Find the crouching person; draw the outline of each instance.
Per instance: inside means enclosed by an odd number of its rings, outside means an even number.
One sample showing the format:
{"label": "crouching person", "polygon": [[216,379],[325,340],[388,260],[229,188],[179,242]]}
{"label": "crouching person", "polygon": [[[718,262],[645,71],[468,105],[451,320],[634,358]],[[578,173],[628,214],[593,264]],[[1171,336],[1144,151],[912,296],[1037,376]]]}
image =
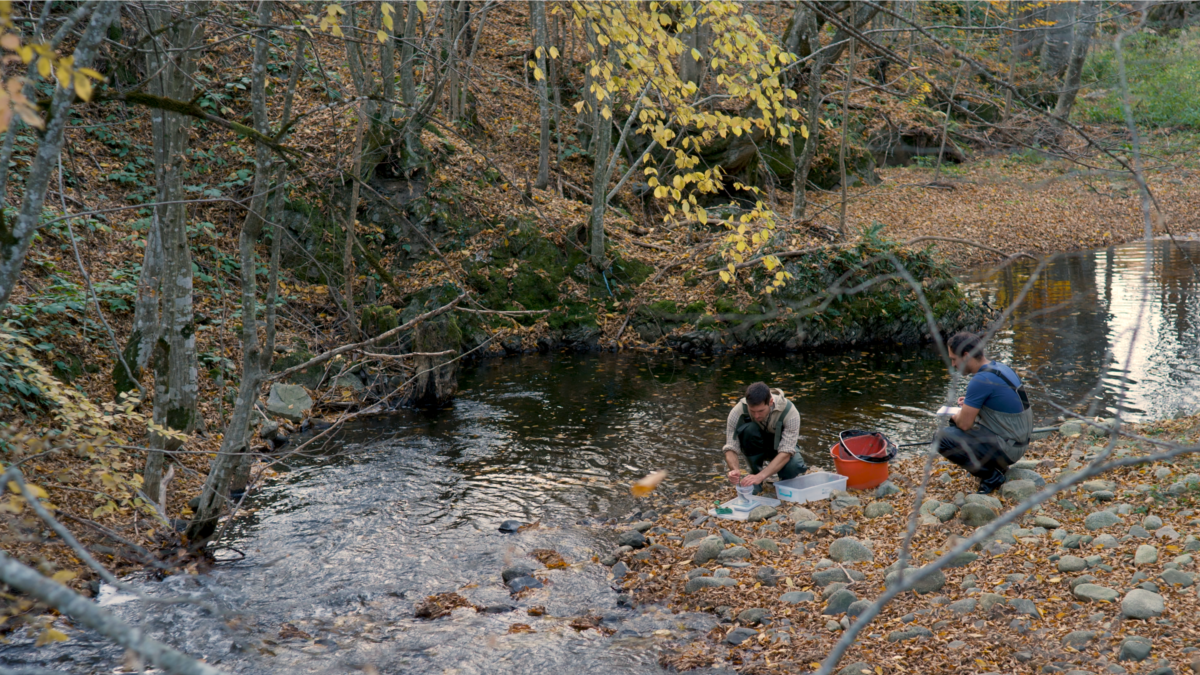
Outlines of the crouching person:
{"label": "crouching person", "polygon": [[[735,485],[754,486],[754,494],[760,494],[763,482],[770,476],[778,474],[780,479],[786,480],[804,474],[808,469],[797,448],[800,425],[800,413],[778,388],[773,390],[761,382],[755,382],[748,387],[744,398],[735,405],[727,418],[726,443],[723,449],[729,478]],[[744,455],[753,473],[742,476],[738,453]]]}

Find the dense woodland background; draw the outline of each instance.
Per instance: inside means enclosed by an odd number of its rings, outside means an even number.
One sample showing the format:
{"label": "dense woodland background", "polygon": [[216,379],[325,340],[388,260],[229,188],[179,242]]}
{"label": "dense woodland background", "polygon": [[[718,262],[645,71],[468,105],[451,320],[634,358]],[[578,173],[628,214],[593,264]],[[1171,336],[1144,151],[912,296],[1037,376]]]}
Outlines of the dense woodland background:
{"label": "dense woodland background", "polygon": [[[288,431],[262,413],[272,382],[303,383],[327,416],[338,421],[397,405],[443,405],[463,359],[550,349],[802,350],[871,342],[928,340],[927,313],[946,331],[983,326],[993,314],[954,281],[957,271],[1029,255],[1197,231],[1200,106],[1200,5],[1186,2],[495,2],[12,2],[4,11],[5,134],[0,151],[0,447],[10,480],[28,479],[37,489],[8,501],[0,536],[10,554],[85,593],[96,574],[64,547],[47,547],[27,498],[43,492],[79,537],[107,543],[109,567],[186,563],[218,532],[235,496],[270,472],[267,454]],[[1141,215],[1146,194],[1152,205],[1148,234]]]}

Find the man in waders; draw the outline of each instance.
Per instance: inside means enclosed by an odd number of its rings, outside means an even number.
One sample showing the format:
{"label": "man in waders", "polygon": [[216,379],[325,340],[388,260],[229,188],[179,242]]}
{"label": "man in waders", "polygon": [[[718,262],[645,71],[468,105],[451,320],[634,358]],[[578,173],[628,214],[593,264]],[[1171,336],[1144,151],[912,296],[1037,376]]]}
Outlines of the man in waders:
{"label": "man in waders", "polygon": [[976,334],[962,332],[951,337],[947,344],[952,365],[961,372],[972,375],[964,397],[959,398],[960,412],[950,418],[950,426],[943,431],[938,450],[941,455],[980,479],[978,493],[989,494],[1004,484],[1008,468],[1023,457],[1032,432],[1033,415],[1023,384],[1014,371],[1006,365],[991,361],[986,357],[982,341]]}
{"label": "man in waders", "polygon": [[[807,468],[796,447],[799,436],[800,416],[798,411],[779,389],[772,390],[761,381],[748,386],[745,397],[735,405],[728,416],[726,431],[727,440],[723,450],[730,480],[743,486],[755,485],[753,494],[761,493],[761,486],[765,479],[777,473],[781,479],[787,480],[806,473]],[[739,452],[746,457],[753,473],[742,477],[738,456]]]}

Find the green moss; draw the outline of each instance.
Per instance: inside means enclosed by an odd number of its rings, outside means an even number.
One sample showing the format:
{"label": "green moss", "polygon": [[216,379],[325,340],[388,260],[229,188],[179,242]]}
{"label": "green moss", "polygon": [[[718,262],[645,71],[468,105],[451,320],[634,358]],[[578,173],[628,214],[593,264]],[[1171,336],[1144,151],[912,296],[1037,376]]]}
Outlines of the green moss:
{"label": "green moss", "polygon": [[664,300],[648,304],[645,308],[653,314],[665,315],[676,314],[678,313],[678,309],[677,305],[674,301]]}
{"label": "green moss", "polygon": [[[301,385],[311,389],[317,388],[324,374],[327,364],[317,364],[308,368],[298,371],[287,378],[288,382]],[[304,363],[313,358],[313,354],[306,350],[298,350],[272,362],[271,372],[280,372]]]}

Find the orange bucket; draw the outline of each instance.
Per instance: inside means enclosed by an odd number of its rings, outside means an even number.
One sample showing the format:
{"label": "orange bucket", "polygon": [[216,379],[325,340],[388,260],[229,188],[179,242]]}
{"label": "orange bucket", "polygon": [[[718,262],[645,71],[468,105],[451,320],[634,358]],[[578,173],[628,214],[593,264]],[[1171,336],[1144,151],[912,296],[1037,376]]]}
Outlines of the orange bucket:
{"label": "orange bucket", "polygon": [[847,477],[847,489],[864,490],[876,487],[886,481],[889,475],[888,462],[896,453],[895,447],[883,434],[852,431],[841,433],[839,442],[831,447],[831,456],[833,457],[837,473]]}

